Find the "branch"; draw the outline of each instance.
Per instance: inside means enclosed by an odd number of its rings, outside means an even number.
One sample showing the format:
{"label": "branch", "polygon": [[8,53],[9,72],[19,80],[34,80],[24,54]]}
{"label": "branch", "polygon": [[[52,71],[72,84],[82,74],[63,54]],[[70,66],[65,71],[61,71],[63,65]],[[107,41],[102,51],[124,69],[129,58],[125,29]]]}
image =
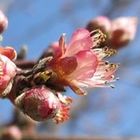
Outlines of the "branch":
{"label": "branch", "polygon": [[15,63],[17,66],[18,67],[22,69],[29,69],[33,68],[33,67],[36,63],[36,61],[28,60],[29,61],[25,60],[16,60]]}

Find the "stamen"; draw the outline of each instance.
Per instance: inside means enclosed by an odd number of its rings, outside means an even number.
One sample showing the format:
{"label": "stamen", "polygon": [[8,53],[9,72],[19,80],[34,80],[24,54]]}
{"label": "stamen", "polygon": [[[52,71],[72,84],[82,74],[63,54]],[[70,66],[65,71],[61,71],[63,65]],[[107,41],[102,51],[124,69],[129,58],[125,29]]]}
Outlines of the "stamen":
{"label": "stamen", "polygon": [[111,88],[115,88],[115,86],[111,84],[110,86]]}
{"label": "stamen", "polygon": [[64,121],[69,119],[69,112],[70,108],[67,106],[63,106],[62,104],[62,108],[59,110],[58,111],[53,120],[56,124],[64,122]]}
{"label": "stamen", "polygon": [[115,69],[114,70],[118,68],[119,66],[119,64],[115,64],[111,63],[110,65],[109,63],[109,69],[111,70]]}
{"label": "stamen", "polygon": [[81,95],[87,95],[87,93],[81,88],[76,85],[74,81],[72,82],[73,81],[68,81],[69,85],[69,86],[76,94]]}
{"label": "stamen", "polygon": [[97,48],[101,46],[100,45],[106,41],[106,36],[101,30],[97,29],[98,30],[94,30],[91,32],[90,33],[91,36],[93,41],[93,48]]}
{"label": "stamen", "polygon": [[108,47],[104,47],[106,48],[103,48],[103,52],[105,53],[107,57],[109,57],[117,53],[118,52],[114,49],[109,49]]}
{"label": "stamen", "polygon": [[45,72],[41,72],[40,75],[41,78],[45,80],[43,81],[46,81],[51,77],[52,73],[51,71],[43,71]]}
{"label": "stamen", "polygon": [[106,85],[112,88],[115,88],[115,86],[108,81],[105,81],[105,85]]}
{"label": "stamen", "polygon": [[3,70],[1,64],[0,67],[0,76],[3,75]]}

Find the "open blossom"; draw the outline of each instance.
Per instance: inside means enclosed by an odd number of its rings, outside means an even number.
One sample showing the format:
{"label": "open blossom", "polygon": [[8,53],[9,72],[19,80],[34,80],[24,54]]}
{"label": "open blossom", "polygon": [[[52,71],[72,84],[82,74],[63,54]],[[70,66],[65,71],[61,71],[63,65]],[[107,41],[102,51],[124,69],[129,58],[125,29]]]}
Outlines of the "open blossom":
{"label": "open blossom", "polygon": [[27,90],[19,96],[17,98],[15,101],[15,105],[19,107],[25,114],[29,116],[36,121],[44,121],[49,119],[53,119],[56,123],[59,123],[64,121],[68,119],[69,117],[69,104],[71,103],[72,99],[59,93],[54,93],[49,89],[44,86],[39,86],[41,87],[35,87]]}
{"label": "open blossom", "polygon": [[96,30],[92,32],[87,31],[89,30],[83,29],[79,29],[75,32],[74,32],[70,41],[68,45],[67,43],[66,45],[64,35],[62,35],[59,41],[59,43],[55,44],[53,48],[53,59],[50,63],[50,68],[57,74],[56,83],[61,84],[65,86],[69,86],[74,92],[80,95],[85,95],[86,93],[84,89],[86,88],[101,87],[112,86],[112,81],[113,83],[115,79],[114,77],[114,73],[116,70],[118,66],[117,64],[111,64],[102,59],[105,58],[103,57],[109,56],[115,53],[114,49],[109,49],[105,47],[103,48],[98,48],[98,44],[100,44],[103,40],[102,32]]}
{"label": "open blossom", "polygon": [[12,53],[14,52],[10,50],[12,49],[10,48],[8,49],[0,47],[0,97],[3,97],[7,95],[10,91],[12,87],[13,79],[15,77],[17,68],[16,69],[16,65],[10,60],[12,58],[13,59]]}

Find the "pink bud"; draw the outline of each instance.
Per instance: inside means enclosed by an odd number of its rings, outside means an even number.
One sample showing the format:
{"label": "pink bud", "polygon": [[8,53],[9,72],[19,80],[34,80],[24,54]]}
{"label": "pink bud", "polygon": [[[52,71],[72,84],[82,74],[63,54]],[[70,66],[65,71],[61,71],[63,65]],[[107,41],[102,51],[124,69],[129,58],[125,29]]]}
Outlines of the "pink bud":
{"label": "pink bud", "polygon": [[11,126],[9,127],[4,129],[1,135],[2,140],[21,140],[22,136],[22,133],[17,126]]}
{"label": "pink bud", "polygon": [[103,32],[107,34],[109,34],[111,30],[111,22],[108,18],[103,16],[100,16],[92,20],[87,24],[86,28],[90,31],[92,31],[96,29],[99,29]]}
{"label": "pink bud", "polygon": [[12,87],[13,79],[15,77],[17,68],[16,67],[16,66],[10,59],[5,56],[0,54],[0,97],[3,97],[7,95],[10,91]]}
{"label": "pink bud", "polygon": [[4,32],[3,31],[7,28],[8,24],[8,22],[7,17],[2,13],[4,12],[0,11],[0,34]]}
{"label": "pink bud", "polygon": [[112,31],[110,39],[110,43],[111,47],[117,49],[122,47],[126,45],[131,41],[134,39],[136,33],[137,23],[138,21],[136,17],[122,17],[118,18],[112,21]]}
{"label": "pink bud", "polygon": [[[16,106],[18,106],[22,111],[33,119],[37,121],[43,121],[49,119],[53,119],[58,123],[63,121],[67,119],[68,116],[67,115],[68,108],[66,108],[68,101],[69,103],[69,98],[62,97],[58,97],[56,93],[56,96],[54,93],[44,86],[40,86],[42,87],[35,87],[31,89],[26,90],[26,91],[19,96],[17,98],[15,101]],[[66,103],[64,102],[63,104],[63,101],[66,101]],[[62,115],[64,116],[61,116]]]}
{"label": "pink bud", "polygon": [[1,47],[0,45],[0,54],[4,55],[10,59],[11,60],[15,60],[17,56],[17,54],[14,48],[10,47],[11,46]]}
{"label": "pink bud", "polygon": [[28,90],[21,94],[16,100],[16,105],[23,110],[23,112],[29,116],[33,119],[37,121],[41,121],[46,120],[50,118],[54,117],[57,111],[60,106],[60,104],[58,98],[48,89],[43,86],[41,87],[36,87]]}

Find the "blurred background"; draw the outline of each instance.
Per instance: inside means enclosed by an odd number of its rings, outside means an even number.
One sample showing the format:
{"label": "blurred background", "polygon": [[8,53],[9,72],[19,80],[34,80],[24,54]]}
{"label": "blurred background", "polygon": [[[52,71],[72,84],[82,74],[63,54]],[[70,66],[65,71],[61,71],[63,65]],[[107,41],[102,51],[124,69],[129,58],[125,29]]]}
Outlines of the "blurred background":
{"label": "blurred background", "polygon": [[[43,123],[38,123],[36,127],[38,133],[56,136],[140,136],[140,45],[139,47],[140,39],[140,28],[138,28],[135,40],[129,44],[129,46],[120,49],[118,54],[111,59],[111,61],[120,63],[121,65],[116,75],[121,79],[115,83],[115,89],[107,88],[103,88],[90,90],[88,95],[83,97],[74,95],[69,89],[67,93],[73,96],[73,105],[71,111],[71,117],[69,121],[59,125],[54,124],[50,121]],[[57,41],[62,33],[66,33],[68,40],[74,30],[80,27],[85,27],[90,20],[98,16],[103,15],[113,19],[122,16],[137,16],[139,19],[140,11],[140,1],[136,0],[66,0],[51,1],[43,0],[0,0],[0,9],[5,13],[8,18],[9,22],[8,28],[3,35],[4,39],[2,43],[3,46],[9,45],[13,46],[18,51],[20,50],[21,46],[26,45],[28,46],[27,60],[34,60],[40,57],[40,56],[50,43]],[[13,119],[13,114],[14,106],[7,100],[0,100],[0,127],[11,122]]]}

